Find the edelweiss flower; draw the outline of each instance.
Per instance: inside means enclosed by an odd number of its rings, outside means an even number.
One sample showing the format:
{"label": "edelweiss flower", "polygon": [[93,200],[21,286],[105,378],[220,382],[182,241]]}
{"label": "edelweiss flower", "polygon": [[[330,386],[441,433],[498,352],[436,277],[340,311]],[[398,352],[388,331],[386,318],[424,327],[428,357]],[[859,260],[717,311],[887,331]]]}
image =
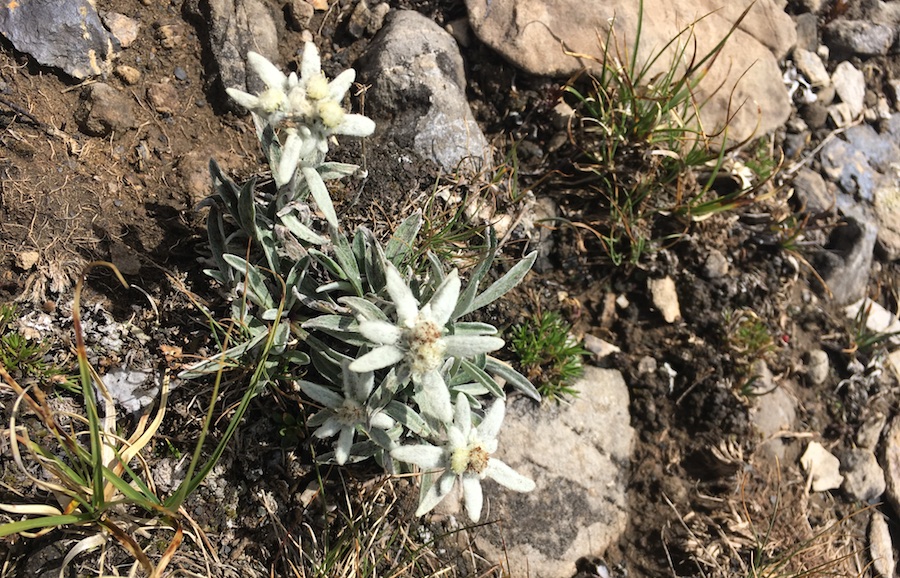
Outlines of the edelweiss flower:
{"label": "edelweiss flower", "polygon": [[497,449],[496,438],[505,414],[505,406],[503,400],[497,400],[488,410],[479,426],[472,427],[471,407],[463,394],[458,394],[454,422],[448,429],[448,441],[445,447],[423,444],[402,446],[391,451],[391,456],[395,459],[416,465],[425,470],[445,470],[420,498],[416,516],[420,516],[430,511],[449,494],[458,480],[461,486],[467,513],[473,522],[479,521],[483,502],[481,481],[487,477],[514,491],[525,492],[533,490],[535,486],[533,481],[518,473],[501,461],[490,457]]}
{"label": "edelweiss flower", "polygon": [[225,90],[233,99],[272,126],[285,122],[291,125],[287,129],[282,156],[276,174],[281,184],[289,181],[298,165],[317,166],[328,150],[328,138],[334,135],[369,136],[374,130],[374,121],[362,115],[346,113],[342,104],[344,97],[355,79],[355,70],[348,69],[329,82],[321,70],[321,62],[317,48],[309,41],[305,46],[301,62],[300,77],[295,73],[286,76],[264,57],[254,52],[248,52],[248,62],[268,88],[256,96],[231,87]]}
{"label": "edelweiss flower", "polygon": [[437,418],[445,424],[451,421],[453,412],[449,391],[439,370],[448,357],[469,357],[499,349],[505,344],[501,338],[483,335],[446,335],[445,327],[456,306],[460,291],[460,282],[457,271],[453,270],[438,287],[428,303],[419,309],[417,301],[395,267],[388,262],[386,269],[387,290],[396,308],[397,323],[359,318],[359,332],[367,339],[378,346],[350,364],[350,370],[361,372],[372,371],[403,362],[417,389],[416,400],[422,412]]}
{"label": "edelweiss flower", "polygon": [[339,437],[335,447],[335,461],[342,466],[348,459],[357,427],[367,430],[371,428],[388,429],[394,425],[394,420],[381,411],[372,409],[367,403],[373,388],[374,378],[372,372],[360,373],[349,371],[346,364],[343,369],[343,397],[326,387],[311,382],[300,380],[299,385],[302,391],[315,401],[323,404],[325,408],[310,418],[307,423],[312,427],[319,426],[313,435],[319,438],[327,438],[339,433]]}

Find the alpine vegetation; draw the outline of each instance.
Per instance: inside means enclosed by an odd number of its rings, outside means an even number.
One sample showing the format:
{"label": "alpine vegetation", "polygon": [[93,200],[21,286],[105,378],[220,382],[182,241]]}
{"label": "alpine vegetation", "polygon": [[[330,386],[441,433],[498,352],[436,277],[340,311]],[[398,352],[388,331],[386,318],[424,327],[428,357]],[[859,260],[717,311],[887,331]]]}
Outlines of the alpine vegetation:
{"label": "alpine vegetation", "polygon": [[247,61],[268,88],[256,96],[231,88],[227,93],[250,112],[274,182],[260,187],[254,179],[238,186],[211,161],[215,194],[202,203],[209,207],[208,232],[212,266],[205,271],[232,294],[231,331],[221,337],[223,352],[184,371],[183,378],[218,373],[227,367],[255,367],[250,397],[271,383],[299,390],[317,410],[306,422],[316,439],[336,438],[332,451],[317,458],[343,465],[373,458],[389,472],[404,472],[416,465],[423,471],[418,514],[429,512],[460,481],[469,517],[477,521],[482,508],[481,480],[488,477],[515,491],[531,491],[534,483],[491,456],[497,449],[497,437],[506,409],[503,382],[538,401],[541,397],[529,381],[506,363],[490,355],[505,344],[491,324],[464,320],[466,316],[503,296],[526,276],[537,254],[527,254],[496,281],[480,290],[498,249],[493,231],[488,234],[486,254],[463,283],[457,270],[446,267],[436,255],[417,250],[416,237],[424,221],[420,211],[406,218],[385,243],[363,226],[348,236],[337,216],[326,182],[357,174],[358,166],[325,161],[331,141],[337,136],[370,136],[376,127],[369,118],[348,112],[343,102],[356,76],[350,69],[330,81],[324,76],[316,46],[306,43],[299,72],[286,75],[261,55],[250,52]]}

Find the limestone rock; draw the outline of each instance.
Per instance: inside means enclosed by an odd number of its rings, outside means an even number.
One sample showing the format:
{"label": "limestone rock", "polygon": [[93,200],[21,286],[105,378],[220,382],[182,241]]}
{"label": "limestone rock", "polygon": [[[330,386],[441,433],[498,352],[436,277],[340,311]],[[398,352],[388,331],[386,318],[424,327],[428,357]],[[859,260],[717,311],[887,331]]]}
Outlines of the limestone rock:
{"label": "limestone rock", "polygon": [[628,389],[620,372],[588,367],[583,378],[575,387],[582,393],[571,404],[537,407],[524,397],[510,404],[499,442],[498,458],[536,482],[538,488],[527,494],[510,492],[493,484],[485,484],[486,510],[485,520],[503,520],[502,524],[489,524],[479,531],[476,543],[489,559],[510,561],[509,576],[539,576],[543,578],[567,578],[572,575],[578,558],[601,552],[616,541],[624,530],[627,516],[625,486],[634,433],[630,424]]}
{"label": "limestone rock", "polygon": [[826,491],[839,488],[843,482],[843,478],[840,474],[840,461],[818,442],[811,442],[801,458],[801,465],[811,479],[811,489],[816,492]]}
{"label": "limestone rock", "polygon": [[893,551],[891,535],[889,527],[884,515],[877,511],[872,511],[869,526],[869,552],[873,568],[879,578],[892,578],[895,574],[896,564]]}
{"label": "limestone rock", "polygon": [[816,53],[800,48],[796,48],[793,53],[793,59],[797,69],[801,72],[812,87],[817,87],[829,85],[831,81],[830,77],[820,57]]}
{"label": "limestone rock", "polygon": [[413,11],[397,11],[388,15],[385,24],[370,44],[360,61],[359,70],[361,79],[371,86],[366,94],[367,115],[375,119],[377,125],[400,145],[411,149],[424,158],[432,159],[445,170],[454,172],[461,168],[481,169],[489,160],[489,146],[472,113],[465,95],[466,80],[462,58],[452,36],[431,20]]}
{"label": "limestone rock", "polygon": [[862,215],[845,217],[844,226],[836,227],[830,235],[827,248],[811,255],[810,261],[825,282],[829,291],[838,304],[847,304],[859,299],[865,294],[873,259],[874,247],[878,228]]}
{"label": "limestone rock", "polygon": [[888,261],[900,259],[900,169],[895,169],[893,175],[887,175],[875,189],[873,209],[879,225],[877,240],[879,249]]}
{"label": "limestone rock", "polygon": [[123,14],[111,12],[103,15],[103,21],[112,34],[118,41],[122,48],[127,48],[131,46],[137,38],[140,28],[140,24],[138,20],[129,17]]}
{"label": "limestone rock", "polygon": [[828,355],[823,349],[815,349],[808,352],[807,360],[807,378],[810,383],[814,385],[820,385],[825,382],[830,372],[830,363]]}
{"label": "limestone rock", "polygon": [[21,2],[11,1],[0,10],[0,33],[8,39],[15,49],[30,55],[40,64],[59,68],[69,75],[77,79],[106,74],[112,70],[112,61],[117,55],[115,38],[103,27],[93,1],[87,0],[71,0],[63,2],[56,0],[30,0]]}
{"label": "limestone rock", "polygon": [[674,281],[669,277],[658,279],[653,279],[649,281],[649,287],[651,294],[653,304],[660,312],[667,323],[673,323],[681,318],[680,307]]}
{"label": "limestone rock", "polygon": [[843,103],[846,104],[851,120],[859,116],[862,112],[864,107],[865,89],[865,78],[863,72],[854,67],[850,62],[845,61],[838,64],[832,76],[832,82],[838,95]]}
{"label": "limestone rock", "polygon": [[[617,42],[633,42],[637,28],[639,3],[629,0],[613,0],[601,3],[578,0],[466,0],[471,25],[478,38],[518,67],[532,74],[566,77],[586,66],[594,65],[590,59],[567,55],[565,51],[598,57],[612,18]],[[740,140],[754,132],[764,134],[783,124],[790,114],[791,106],[777,61],[785,56],[796,40],[793,22],[773,0],[757,1],[729,40],[700,86],[700,99],[717,87],[722,86],[700,112],[706,128],[722,126],[728,115],[729,97],[734,117],[730,122],[729,139]],[[695,24],[692,42],[696,39],[698,55],[706,55],[727,34],[747,3],[718,0],[645,0],[638,64],[642,65],[658,50],[703,15],[708,15]],[[670,67],[672,56],[671,52],[655,62],[647,75],[648,79]],[[632,54],[632,48],[626,45],[619,53]],[[692,50],[688,50],[687,58],[693,57]]]}

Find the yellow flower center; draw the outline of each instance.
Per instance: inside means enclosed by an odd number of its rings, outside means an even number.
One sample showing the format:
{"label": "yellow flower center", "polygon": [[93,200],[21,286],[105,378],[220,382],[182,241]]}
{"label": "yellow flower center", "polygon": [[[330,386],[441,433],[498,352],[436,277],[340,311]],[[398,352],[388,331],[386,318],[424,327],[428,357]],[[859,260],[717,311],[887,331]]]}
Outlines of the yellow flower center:
{"label": "yellow flower center", "polygon": [[328,82],[324,75],[320,74],[314,77],[309,80],[306,86],[306,92],[308,97],[313,100],[320,100],[328,96]]}
{"label": "yellow flower center", "polygon": [[271,88],[264,91],[258,95],[259,105],[261,109],[268,113],[272,113],[279,109],[284,101],[285,95],[283,91],[276,88]]}
{"label": "yellow flower center", "polygon": [[335,128],[343,122],[345,113],[342,107],[338,103],[329,100],[319,102],[318,110],[319,115],[326,128]]}
{"label": "yellow flower center", "polygon": [[489,454],[480,444],[473,443],[466,447],[456,449],[452,452],[450,463],[452,471],[458,475],[465,473],[471,473],[480,475],[486,468],[490,459]]}
{"label": "yellow flower center", "polygon": [[365,413],[361,405],[352,400],[345,399],[341,407],[335,409],[335,416],[342,424],[350,426],[365,422]]}
{"label": "yellow flower center", "polygon": [[409,349],[408,358],[413,374],[419,376],[439,368],[443,362],[446,346],[442,339],[443,331],[437,324],[430,320],[420,318],[407,335]]}

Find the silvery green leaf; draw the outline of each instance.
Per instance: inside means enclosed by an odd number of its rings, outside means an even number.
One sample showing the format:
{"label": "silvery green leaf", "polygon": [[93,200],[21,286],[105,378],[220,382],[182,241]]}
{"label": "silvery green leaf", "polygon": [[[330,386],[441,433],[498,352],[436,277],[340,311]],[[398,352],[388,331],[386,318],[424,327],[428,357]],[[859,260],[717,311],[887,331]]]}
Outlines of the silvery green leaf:
{"label": "silvery green leaf", "polygon": [[417,210],[403,221],[397,228],[384,249],[385,258],[399,267],[403,259],[415,246],[415,240],[424,220],[421,211]]}
{"label": "silvery green leaf", "polygon": [[203,269],[203,273],[205,274],[214,280],[224,285],[231,285],[231,280],[226,279],[220,270],[216,269]]}
{"label": "silvery green leaf", "polygon": [[393,399],[384,410],[388,415],[414,433],[424,438],[430,436],[432,433],[431,429],[423,418],[417,412],[407,405]]}
{"label": "silvery green leaf", "polygon": [[259,314],[260,319],[267,321],[273,321],[278,318],[284,315],[286,311],[280,311],[276,308],[271,308],[273,309],[268,309]]}
{"label": "silvery green leaf", "polygon": [[354,318],[340,315],[321,315],[308,320],[301,325],[303,329],[309,330],[315,329],[327,332],[330,334],[339,335],[343,340],[348,337],[357,336],[356,340],[363,344],[362,340],[358,339],[358,324]]}
{"label": "silvery green leaf", "polygon": [[274,356],[279,357],[285,352],[290,340],[290,327],[289,323],[278,323],[273,329],[274,335],[269,353]]}
{"label": "silvery green leaf", "polygon": [[478,322],[457,322],[452,325],[454,335],[496,335],[498,332],[497,328],[490,324]]}
{"label": "silvery green leaf", "polygon": [[470,276],[467,286],[460,296],[457,305],[450,319],[455,320],[461,317],[467,312],[472,311],[471,305],[474,301],[477,290],[481,280],[487,273],[492,265],[497,248],[497,240],[493,228],[490,227],[488,237],[488,248],[483,258]]}
{"label": "silvery green leaf", "polygon": [[237,218],[238,212],[237,207],[240,191],[234,183],[222,173],[220,168],[215,160],[211,159],[209,165],[210,171],[215,189],[231,214]]}
{"label": "silvery green leaf", "polygon": [[355,256],[345,235],[334,231],[332,235],[334,247],[334,253],[337,260],[345,274],[344,279],[350,283],[356,295],[361,297],[364,294],[362,288],[360,274]]}
{"label": "silvery green leaf", "polygon": [[354,174],[359,167],[358,165],[345,163],[331,162],[326,162],[316,167],[323,180],[330,180],[342,178]]}
{"label": "silvery green leaf", "polygon": [[281,360],[287,363],[297,365],[308,365],[310,362],[310,356],[304,352],[294,349],[287,349],[280,357]]}
{"label": "silvery green leaf", "polygon": [[353,237],[352,246],[353,255],[359,269],[361,264],[363,270],[365,270],[365,260],[368,253],[368,249],[366,241],[366,236],[367,230],[363,227],[357,227]]}
{"label": "silvery green leaf", "polygon": [[267,332],[261,332],[256,335],[247,341],[230,348],[224,352],[190,366],[177,375],[181,379],[191,379],[217,372],[223,363],[226,368],[238,365],[231,360],[237,360],[245,353],[257,345],[263,342],[267,337]]}
{"label": "silvery green leaf", "polygon": [[539,402],[541,401],[541,395],[530,381],[508,364],[491,356],[487,356],[485,369],[503,379],[510,385],[532,399]]}
{"label": "silvery green leaf", "polygon": [[302,166],[301,172],[305,180],[310,192],[318,207],[325,217],[330,226],[336,230],[338,227],[338,220],[331,198],[322,178],[316,170],[306,166]]}
{"label": "silvery green leaf", "polygon": [[[355,443],[350,447],[350,455],[344,465],[348,464],[359,463],[374,456],[381,451],[380,446],[374,442],[367,440],[367,441]],[[317,457],[317,461],[321,463],[331,463],[335,461],[335,452],[331,451]]]}
{"label": "silvery green leaf", "polygon": [[446,276],[443,266],[443,264],[437,256],[432,251],[428,251],[427,256],[431,270],[432,276],[438,284],[442,282]]}
{"label": "silvery green leaf", "polygon": [[313,400],[328,408],[334,409],[342,407],[344,399],[340,394],[328,388],[318,384],[304,380],[301,380],[296,383],[304,393]]}
{"label": "silvery green leaf", "polygon": [[262,276],[257,269],[242,258],[232,254],[224,254],[223,258],[235,271],[245,276],[247,280],[246,286],[249,292],[249,297],[253,303],[265,309],[270,309],[275,307],[275,301],[270,294],[268,289]]}
{"label": "silvery green leaf", "polygon": [[490,393],[490,390],[478,383],[467,382],[459,385],[452,386],[450,390],[454,393],[462,393],[476,401],[478,396],[482,396]]}
{"label": "silvery green leaf", "polygon": [[346,296],[338,299],[338,302],[350,308],[356,316],[361,317],[366,320],[375,320],[388,321],[387,315],[373,303],[363,298],[352,296]]}
{"label": "silvery green leaf", "polygon": [[325,267],[332,276],[346,280],[347,276],[340,264],[333,259],[331,257],[320,251],[312,248],[309,252],[317,261]]}
{"label": "silvery green leaf", "polygon": [[487,389],[495,396],[501,399],[505,399],[505,394],[503,390],[491,376],[487,374],[484,370],[473,363],[465,359],[460,360],[463,371],[468,374],[470,378]]}
{"label": "silvery green leaf", "polygon": [[207,229],[208,237],[213,258],[220,270],[220,282],[230,285],[233,283],[234,277],[232,270],[227,264],[223,257],[227,250],[224,228],[224,223],[221,212],[218,206],[213,204],[210,208],[207,218]]}
{"label": "silvery green leaf", "polygon": [[275,238],[274,233],[271,229],[264,229],[259,227],[257,222],[255,233],[255,237],[258,241],[266,258],[269,268],[277,275],[281,275],[280,259],[278,255],[278,243]]}
{"label": "silvery green leaf", "polygon": [[327,240],[313,231],[307,226],[301,222],[294,213],[290,212],[280,216],[281,223],[295,236],[300,240],[315,245],[323,245]]}
{"label": "silvery green leaf", "polygon": [[459,317],[488,305],[505,294],[521,282],[524,277],[530,270],[537,256],[537,252],[533,251],[527,255],[515,265],[502,277],[495,282],[473,300],[466,309],[459,313]]}
{"label": "silvery green leaf", "polygon": [[256,236],[256,211],[254,195],[256,181],[255,176],[242,186],[239,193],[238,202],[238,215],[240,224],[243,230],[255,238]]}
{"label": "silvery green leaf", "polygon": [[280,165],[282,153],[282,146],[280,141],[272,126],[268,123],[263,121],[259,116],[254,114],[253,116],[257,134],[259,140],[264,154],[268,160],[270,169],[274,173]]}
{"label": "silvery green leaf", "polygon": [[389,451],[397,446],[397,442],[384,430],[377,428],[370,428],[367,432],[371,440],[383,449]]}

